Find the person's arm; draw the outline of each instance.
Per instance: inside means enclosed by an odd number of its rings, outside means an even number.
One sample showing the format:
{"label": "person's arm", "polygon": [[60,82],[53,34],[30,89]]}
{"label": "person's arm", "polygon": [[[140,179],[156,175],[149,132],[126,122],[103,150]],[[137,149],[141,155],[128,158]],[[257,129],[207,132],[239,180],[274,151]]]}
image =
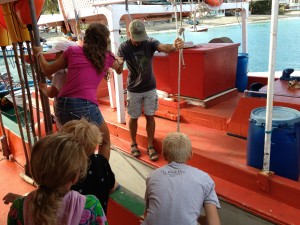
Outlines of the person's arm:
{"label": "person's arm", "polygon": [[173,44],[160,44],[158,45],[157,50],[161,52],[168,53],[166,54],[179,50],[177,49],[182,49],[184,47],[184,43],[182,39],[178,38],[176,38]]}
{"label": "person's arm", "polygon": [[5,205],[6,204],[12,203],[18,198],[19,198],[23,196],[18,194],[12,193],[8,193],[3,197],[2,201],[3,200]]}
{"label": "person's arm", "polygon": [[7,225],[18,225],[20,221],[23,221],[23,201],[21,199],[17,199],[16,202],[13,202],[8,213],[7,220]]}
{"label": "person's arm", "polygon": [[206,203],[208,204],[204,204],[204,208],[206,216],[200,216],[198,220],[198,222],[202,225],[219,225],[221,224],[219,218],[218,211],[217,213],[217,208],[214,204]]}
{"label": "person's arm", "polygon": [[57,95],[58,91],[56,87],[52,85],[53,86],[48,87],[46,83],[39,83],[39,87],[41,90],[46,96],[50,98],[54,98]]}
{"label": "person's arm", "polygon": [[121,57],[116,57],[112,66],[112,68],[118,73],[116,74],[121,74],[123,70],[124,62],[123,58]]}
{"label": "person's arm", "polygon": [[[107,224],[107,219],[104,212],[99,200],[94,196],[92,195],[86,195],[86,201],[84,211],[83,210],[82,216],[87,223],[91,225],[103,225]],[[89,215],[90,216],[89,218],[85,215]]]}
{"label": "person's arm", "polygon": [[42,48],[40,47],[35,47],[34,46],[33,51],[37,58],[42,71],[49,80],[53,74],[59,70],[67,68],[67,62],[63,55],[63,54],[52,63],[51,64],[46,61],[43,55]]}

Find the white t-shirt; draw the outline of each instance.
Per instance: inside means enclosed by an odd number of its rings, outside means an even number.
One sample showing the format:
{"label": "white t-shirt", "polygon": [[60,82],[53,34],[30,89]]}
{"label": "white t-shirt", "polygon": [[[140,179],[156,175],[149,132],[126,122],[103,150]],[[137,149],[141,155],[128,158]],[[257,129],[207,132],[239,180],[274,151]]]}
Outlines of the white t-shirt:
{"label": "white t-shirt", "polygon": [[56,87],[56,88],[59,92],[65,83],[66,79],[66,75],[67,71],[64,69],[62,70],[61,70],[53,74],[52,83],[53,86]]}
{"label": "white t-shirt", "polygon": [[142,225],[197,225],[197,221],[200,215],[202,206],[206,203],[210,203],[216,205],[219,209],[220,207],[219,201],[215,191],[215,184],[208,174],[198,169],[185,164],[181,164],[173,162],[163,167],[157,169],[151,172],[146,182],[147,186],[145,196],[147,215]]}

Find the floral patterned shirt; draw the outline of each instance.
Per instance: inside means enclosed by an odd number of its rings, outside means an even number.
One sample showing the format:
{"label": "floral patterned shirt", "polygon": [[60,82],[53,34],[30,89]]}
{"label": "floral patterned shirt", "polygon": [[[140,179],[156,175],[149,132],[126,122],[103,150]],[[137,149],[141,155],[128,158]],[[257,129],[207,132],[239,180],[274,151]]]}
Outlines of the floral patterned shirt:
{"label": "floral patterned shirt", "polygon": [[[105,214],[99,201],[95,196],[91,195],[86,195],[86,201],[84,211],[83,211],[79,225],[108,225]],[[24,197],[23,197],[14,201],[12,205],[8,214],[8,216],[7,225],[24,225],[23,212]]]}

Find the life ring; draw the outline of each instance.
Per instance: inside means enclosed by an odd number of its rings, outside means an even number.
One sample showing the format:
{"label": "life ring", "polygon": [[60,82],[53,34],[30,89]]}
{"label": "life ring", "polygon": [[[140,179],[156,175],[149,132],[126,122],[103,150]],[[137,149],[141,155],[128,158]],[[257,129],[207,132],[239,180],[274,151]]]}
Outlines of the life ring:
{"label": "life ring", "polygon": [[[29,1],[27,0],[21,0],[17,1],[14,8],[15,8],[15,11],[18,17],[22,22],[23,23],[27,25],[32,23],[31,15],[29,5]],[[34,0],[35,9],[36,13],[36,17],[37,19],[39,18],[43,8],[45,1],[46,0]]]}
{"label": "life ring", "polygon": [[223,0],[205,0],[205,3],[211,6],[215,7],[216,6],[220,6],[223,2]]}
{"label": "life ring", "polygon": [[0,46],[6,46],[11,45],[10,39],[9,37],[8,30],[0,24]]}
{"label": "life ring", "polygon": [[0,7],[0,25],[2,25],[6,30],[7,26],[6,28],[6,24],[3,14],[2,7]]}
{"label": "life ring", "polygon": [[22,42],[26,41],[30,41],[30,35],[26,25],[24,25],[12,11],[13,6],[14,2],[10,2],[12,3],[7,3],[2,5],[2,8],[9,35],[11,42],[14,43]]}

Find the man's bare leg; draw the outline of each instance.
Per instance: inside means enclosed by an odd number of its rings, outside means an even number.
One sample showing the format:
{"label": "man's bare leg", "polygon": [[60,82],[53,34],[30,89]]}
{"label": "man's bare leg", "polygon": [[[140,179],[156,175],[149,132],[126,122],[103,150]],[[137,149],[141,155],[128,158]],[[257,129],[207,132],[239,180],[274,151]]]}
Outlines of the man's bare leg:
{"label": "man's bare leg", "polygon": [[151,116],[145,115],[147,123],[146,125],[146,129],[148,138],[148,144],[147,151],[150,157],[150,160],[155,161],[158,159],[158,156],[153,146],[154,137],[155,131],[155,121],[154,116]]}
{"label": "man's bare leg", "polygon": [[130,118],[129,123],[129,128],[131,140],[132,141],[131,144],[131,153],[134,157],[138,157],[140,156],[140,152],[137,145],[136,138],[137,131],[138,125],[138,119],[136,119]]}

